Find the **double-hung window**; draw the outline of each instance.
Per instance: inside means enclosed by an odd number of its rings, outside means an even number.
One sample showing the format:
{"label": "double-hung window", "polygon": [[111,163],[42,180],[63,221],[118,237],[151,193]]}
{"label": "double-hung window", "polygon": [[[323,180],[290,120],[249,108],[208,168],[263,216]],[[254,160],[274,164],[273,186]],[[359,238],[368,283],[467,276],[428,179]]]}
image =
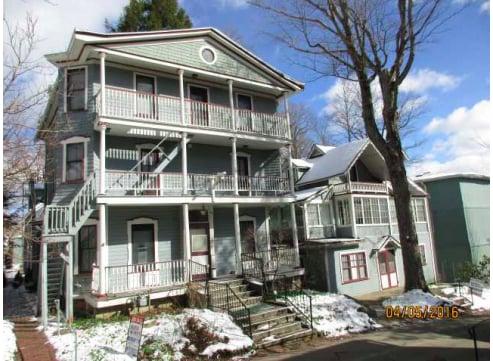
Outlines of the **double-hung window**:
{"label": "double-hung window", "polygon": [[97,226],[95,225],[82,226],[78,235],[78,267],[79,273],[86,273],[92,271],[92,265],[97,262]]}
{"label": "double-hung window", "polygon": [[80,181],[84,179],[84,161],[85,145],[82,141],[81,143],[72,143],[66,144],[66,182],[73,182]]}
{"label": "double-hung window", "polygon": [[364,252],[356,252],[358,253],[345,254],[341,255],[342,282],[345,283],[354,282],[368,279],[368,273],[366,261],[366,257]]}
{"label": "double-hung window", "polygon": [[81,68],[67,69],[66,76],[66,105],[68,111],[73,111],[84,110],[86,106],[86,67]]}
{"label": "double-hung window", "polygon": [[415,222],[426,222],[425,201],[423,198],[414,198],[412,199],[412,203],[413,217]]}
{"label": "double-hung window", "polygon": [[342,226],[350,224],[349,199],[344,199],[342,200],[338,200],[337,203],[338,223],[341,227]]}

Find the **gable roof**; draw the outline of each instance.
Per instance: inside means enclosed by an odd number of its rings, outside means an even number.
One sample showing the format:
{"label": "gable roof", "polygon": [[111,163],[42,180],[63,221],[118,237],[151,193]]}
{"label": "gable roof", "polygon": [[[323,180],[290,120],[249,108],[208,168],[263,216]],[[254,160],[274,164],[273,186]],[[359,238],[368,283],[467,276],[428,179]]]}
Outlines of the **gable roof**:
{"label": "gable roof", "polygon": [[[326,149],[324,155],[313,158],[309,160],[313,165],[301,178],[298,183],[300,185],[322,181],[329,178],[343,174],[348,171],[354,162],[368,145],[374,146],[367,138]],[[318,149],[324,149],[319,147]]]}
{"label": "gable roof", "polygon": [[67,62],[76,61],[80,56],[84,49],[87,45],[104,47],[122,44],[127,44],[147,42],[153,42],[163,40],[187,40],[207,37],[216,41],[224,47],[256,68],[273,78],[287,88],[293,91],[299,91],[304,88],[304,84],[291,78],[285,74],[264,61],[217,29],[210,27],[200,28],[152,31],[142,32],[114,33],[102,33],[79,30],[76,29],[73,33],[68,47],[65,52],[55,53],[46,55],[46,58],[55,65]]}

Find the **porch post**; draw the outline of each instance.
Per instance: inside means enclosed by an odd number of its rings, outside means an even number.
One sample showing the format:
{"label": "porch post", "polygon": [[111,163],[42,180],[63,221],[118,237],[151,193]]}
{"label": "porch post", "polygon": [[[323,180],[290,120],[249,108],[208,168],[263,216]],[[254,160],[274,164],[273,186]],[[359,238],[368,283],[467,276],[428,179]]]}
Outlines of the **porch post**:
{"label": "porch post", "polygon": [[303,214],[304,230],[305,240],[308,240],[309,238],[309,232],[308,213],[308,205],[305,203],[303,203]]}
{"label": "porch post", "polygon": [[187,156],[187,133],[183,131],[182,136],[181,142],[182,160],[182,183],[183,193],[184,195],[188,194],[188,182],[187,161],[188,163]]}
{"label": "porch post", "polygon": [[300,264],[299,259],[299,253],[298,236],[297,231],[296,216],[295,203],[293,202],[294,203],[290,203],[291,217],[292,232],[293,242],[293,246],[295,250],[296,264],[298,265]]}
{"label": "porch post", "polygon": [[270,255],[271,245],[270,225],[271,219],[270,213],[270,209],[269,207],[265,207],[264,211],[265,213],[265,222],[266,236],[267,250],[269,251],[268,255]]}
{"label": "porch post", "polygon": [[105,160],[106,144],[105,140],[106,136],[106,132],[107,124],[102,122],[99,123],[100,129],[100,147],[99,151],[100,159],[100,168],[99,166],[100,175],[99,194],[105,194]]}
{"label": "porch post", "polygon": [[210,253],[210,262],[211,274],[212,278],[216,278],[216,267],[215,246],[215,240],[214,219],[214,209],[212,205],[208,205],[208,221],[209,225]]}
{"label": "porch post", "polygon": [[285,92],[283,97],[284,103],[284,107],[286,119],[286,124],[288,140],[289,138],[291,141],[291,128],[289,110],[288,98],[288,94],[289,93]]}
{"label": "porch post", "polygon": [[189,260],[191,259],[190,239],[189,220],[189,206],[186,202],[182,205],[182,209],[183,215],[182,213],[183,225],[183,243],[184,259],[188,261]]}
{"label": "porch post", "polygon": [[236,253],[236,258],[237,268],[236,273],[239,275],[243,274],[242,273],[241,260],[241,236],[240,232],[239,211],[239,207],[238,203],[234,203],[233,205],[234,215],[234,229],[235,233]]}
{"label": "porch post", "polygon": [[66,264],[67,269],[66,272],[66,283],[65,287],[66,293],[66,301],[65,310],[66,316],[68,323],[72,323],[73,317],[73,240],[66,243],[66,252],[68,260]]}
{"label": "porch post", "polygon": [[47,325],[48,313],[48,296],[47,273],[47,242],[45,238],[43,238],[41,244],[41,286],[41,310],[42,324],[45,329]]}
{"label": "porch post", "polygon": [[185,125],[185,107],[184,86],[184,72],[183,68],[178,70],[179,79],[179,83],[180,103],[180,116],[182,125]]}
{"label": "porch post", "polygon": [[235,137],[233,137],[232,139],[231,137],[232,147],[232,151],[231,155],[232,159],[231,158],[232,164],[232,170],[234,186],[234,195],[238,195],[239,194],[238,190],[239,188],[238,183],[238,179],[237,158],[237,141]]}
{"label": "porch post", "polygon": [[101,203],[98,207],[99,216],[98,239],[98,255],[99,277],[99,294],[102,295],[106,294],[107,291],[106,286],[106,278],[107,256],[107,230],[106,205]]}
{"label": "porch post", "polygon": [[105,69],[105,61],[106,53],[102,52],[100,54],[100,82],[101,90],[100,88],[101,94],[101,107],[100,114],[105,117],[106,111],[106,96]]}
{"label": "porch post", "polygon": [[228,81],[229,96],[230,108],[231,112],[232,130],[236,130],[236,117],[234,107],[234,102],[233,85],[233,81],[234,80],[230,79]]}
{"label": "porch post", "polygon": [[294,177],[292,161],[292,154],[291,156],[292,150],[292,146],[291,144],[287,144],[288,160],[288,171],[290,187],[290,192],[293,197],[295,193]]}

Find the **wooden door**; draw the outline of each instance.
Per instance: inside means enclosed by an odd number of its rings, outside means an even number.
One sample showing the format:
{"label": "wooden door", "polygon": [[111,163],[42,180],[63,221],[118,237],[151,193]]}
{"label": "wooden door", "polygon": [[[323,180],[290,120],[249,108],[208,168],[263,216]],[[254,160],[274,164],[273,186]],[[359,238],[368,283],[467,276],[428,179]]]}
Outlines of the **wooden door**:
{"label": "wooden door", "polygon": [[379,270],[381,281],[382,288],[385,289],[398,286],[396,266],[395,259],[395,250],[386,250],[379,252],[378,257]]}
{"label": "wooden door", "polygon": [[136,97],[136,103],[137,117],[147,119],[155,119],[156,110],[155,93],[156,95],[155,82],[155,78],[142,75],[136,75],[135,79]]}
{"label": "wooden door", "polygon": [[250,254],[255,252],[255,222],[252,220],[241,220],[240,223],[240,231],[241,239],[242,253]]}
{"label": "wooden door", "polygon": [[[193,210],[189,212],[189,227],[190,231],[191,253],[192,261],[204,265],[210,265],[210,247],[209,230],[208,215],[206,211],[199,211]],[[194,280],[207,278],[207,274],[194,274],[191,276]]]}

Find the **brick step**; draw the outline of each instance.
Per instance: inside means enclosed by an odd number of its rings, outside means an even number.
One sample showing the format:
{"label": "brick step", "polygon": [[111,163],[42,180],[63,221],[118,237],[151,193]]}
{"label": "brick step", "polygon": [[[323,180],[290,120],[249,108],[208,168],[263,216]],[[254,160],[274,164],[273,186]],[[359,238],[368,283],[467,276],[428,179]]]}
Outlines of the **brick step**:
{"label": "brick step", "polygon": [[296,332],[301,331],[303,327],[300,321],[296,321],[277,326],[269,329],[255,332],[253,332],[252,337],[255,342],[260,342],[264,339],[270,336],[274,336],[276,338],[280,338],[285,335]]}
{"label": "brick step", "polygon": [[256,343],[257,348],[264,348],[272,346],[278,344],[280,344],[298,339],[309,337],[313,336],[312,330],[308,329],[302,329],[302,330],[287,334],[279,338],[276,338],[270,339]]}

